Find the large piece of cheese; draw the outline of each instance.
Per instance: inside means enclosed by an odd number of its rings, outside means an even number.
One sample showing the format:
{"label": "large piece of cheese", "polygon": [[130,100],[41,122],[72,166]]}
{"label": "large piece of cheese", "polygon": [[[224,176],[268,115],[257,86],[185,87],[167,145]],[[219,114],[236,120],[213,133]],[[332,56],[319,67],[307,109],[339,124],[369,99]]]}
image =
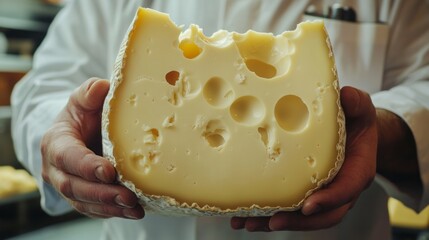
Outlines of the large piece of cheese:
{"label": "large piece of cheese", "polygon": [[137,193],[146,209],[171,214],[256,216],[272,214],[279,210],[297,210],[309,194],[331,180],[338,171],[343,161],[345,140],[344,117],[340,104],[338,82],[329,40],[322,22],[306,22],[298,25],[297,29],[277,36],[267,33],[248,32],[243,34],[220,31],[207,38],[197,26],[193,25],[184,32],[174,24],[166,14],[147,9],[139,9],[122,45],[103,112],[103,136],[104,154],[115,165],[122,183]]}

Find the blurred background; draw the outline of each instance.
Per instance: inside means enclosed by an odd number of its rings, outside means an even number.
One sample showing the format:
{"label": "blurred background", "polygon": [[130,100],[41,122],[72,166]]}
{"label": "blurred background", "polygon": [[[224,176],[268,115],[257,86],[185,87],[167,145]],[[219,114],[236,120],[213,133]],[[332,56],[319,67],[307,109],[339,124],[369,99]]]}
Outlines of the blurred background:
{"label": "blurred background", "polygon": [[11,117],[10,100],[10,95],[14,85],[32,68],[32,58],[35,51],[45,36],[51,22],[64,3],[60,0],[0,0],[0,239],[58,239],[60,233],[62,239],[77,239],[79,231],[85,237],[80,239],[96,239],[99,231],[100,221],[90,220],[76,213],[72,213],[58,217],[50,217],[40,209],[40,197],[33,178],[26,172],[16,159],[10,132]]}
{"label": "blurred background", "polygon": [[[34,240],[41,239],[45,240],[50,239],[98,239],[100,232],[101,220],[89,219],[74,212],[62,216],[54,217],[46,215],[40,207],[40,197],[34,180],[17,161],[14,153],[10,130],[11,118],[10,95],[14,85],[32,68],[32,58],[35,51],[45,36],[51,22],[57,13],[68,0],[0,0],[0,239],[29,239]],[[429,225],[429,208],[418,215],[391,198],[389,203],[389,211],[391,216],[392,230],[395,240],[429,239],[428,229]]]}

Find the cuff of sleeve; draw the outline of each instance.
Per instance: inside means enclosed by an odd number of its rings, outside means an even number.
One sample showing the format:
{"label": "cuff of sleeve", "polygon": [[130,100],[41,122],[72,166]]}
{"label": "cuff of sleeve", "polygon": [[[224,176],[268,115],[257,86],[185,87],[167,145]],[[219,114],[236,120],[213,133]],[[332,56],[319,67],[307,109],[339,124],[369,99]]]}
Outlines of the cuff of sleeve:
{"label": "cuff of sleeve", "polygon": [[428,137],[429,127],[428,121],[429,117],[429,110],[424,104],[426,100],[424,96],[418,95],[409,85],[407,88],[403,87],[397,87],[390,90],[377,93],[372,96],[372,100],[375,107],[385,109],[390,111],[401,117],[408,125],[413,134],[416,144],[420,175],[423,185],[422,195],[418,197],[418,194],[412,196],[405,194],[401,187],[397,186],[380,176],[377,176],[376,180],[381,184],[389,195],[401,201],[406,205],[416,211],[421,211],[429,202],[429,141]]}
{"label": "cuff of sleeve", "polygon": [[68,202],[50,185],[44,182],[43,182],[38,185],[42,187],[40,188],[41,198],[41,206],[43,210],[47,213],[52,216],[56,216],[64,214],[71,211],[73,209],[72,208]]}

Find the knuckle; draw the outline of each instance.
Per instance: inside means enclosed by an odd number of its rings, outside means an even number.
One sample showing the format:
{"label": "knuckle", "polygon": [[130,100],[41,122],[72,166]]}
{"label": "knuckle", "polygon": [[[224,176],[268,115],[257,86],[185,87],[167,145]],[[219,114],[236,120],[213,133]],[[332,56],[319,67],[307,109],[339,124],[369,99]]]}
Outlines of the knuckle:
{"label": "knuckle", "polygon": [[62,169],[64,169],[64,159],[65,157],[63,151],[58,147],[57,149],[60,151],[55,151],[52,155],[52,159],[54,163],[57,168]]}
{"label": "knuckle", "polygon": [[40,147],[42,155],[42,156],[46,156],[48,151],[47,148],[48,150],[48,137],[47,135],[48,133],[44,135],[41,140]]}
{"label": "knuckle", "polygon": [[61,181],[60,181],[59,185],[59,189],[58,189],[61,194],[65,197],[69,199],[75,199],[74,196],[72,189],[72,183],[70,179],[67,178]]}
{"label": "knuckle", "polygon": [[57,128],[57,124],[55,122],[54,125],[50,127],[42,137],[41,140],[40,145],[40,149],[43,157],[49,157],[50,153],[51,155],[54,148],[55,150],[55,147],[52,147],[55,142],[56,136],[57,136],[56,132]]}
{"label": "knuckle", "polygon": [[99,205],[101,206],[99,214],[104,215],[110,216],[114,216],[116,215],[114,210],[111,208],[114,208],[108,205]]}
{"label": "knuckle", "polygon": [[50,177],[48,173],[43,168],[42,171],[41,175],[44,182],[51,184]]}
{"label": "knuckle", "polygon": [[94,203],[87,203],[83,202],[73,201],[73,205],[72,205],[77,211],[90,217],[102,218],[119,217],[124,217],[123,211],[124,210],[120,208],[110,204]]}
{"label": "knuckle", "polygon": [[86,153],[81,159],[81,163],[83,164],[79,164],[77,170],[79,175],[85,178],[86,179],[93,180],[97,179],[95,175],[95,172],[98,165],[95,160],[91,158],[93,158],[93,154],[91,153]]}
{"label": "knuckle", "polygon": [[74,209],[80,213],[87,215],[88,213],[86,206],[86,205],[80,202],[73,201],[72,203],[71,201],[71,204]]}
{"label": "knuckle", "polygon": [[123,215],[121,211],[121,209],[115,207],[107,204],[96,204],[91,207],[90,212],[92,215],[99,216],[104,216],[105,218],[116,217],[122,217]]}

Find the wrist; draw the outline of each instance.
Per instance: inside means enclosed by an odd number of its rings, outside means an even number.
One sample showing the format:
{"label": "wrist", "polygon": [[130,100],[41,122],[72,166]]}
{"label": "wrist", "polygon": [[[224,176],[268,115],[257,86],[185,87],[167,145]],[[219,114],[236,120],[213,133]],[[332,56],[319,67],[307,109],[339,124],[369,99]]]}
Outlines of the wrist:
{"label": "wrist", "polygon": [[378,108],[376,109],[377,121],[378,142],[377,153],[377,172],[382,175],[392,180],[402,180],[409,177],[415,178],[418,174],[419,170],[418,165],[416,147],[415,141],[412,133],[406,122],[400,117],[391,111],[384,109]]}

